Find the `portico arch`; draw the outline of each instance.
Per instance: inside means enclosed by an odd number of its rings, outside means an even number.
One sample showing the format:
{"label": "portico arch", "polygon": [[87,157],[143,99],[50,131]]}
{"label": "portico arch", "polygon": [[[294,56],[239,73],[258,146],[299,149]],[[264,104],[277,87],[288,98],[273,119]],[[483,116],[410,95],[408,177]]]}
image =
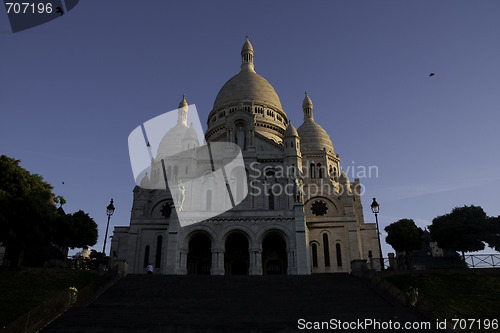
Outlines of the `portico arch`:
{"label": "portico arch", "polygon": [[194,275],[210,275],[212,263],[212,255],[211,251],[212,245],[212,241],[210,236],[208,233],[201,231],[194,233],[190,239],[188,244],[187,265],[187,274]]}
{"label": "portico arch", "polygon": [[249,255],[249,241],[247,236],[244,232],[240,231],[234,231],[225,237],[224,247],[225,245],[224,257],[224,261],[225,275],[249,275],[249,264],[250,260]]}
{"label": "portico arch", "polygon": [[263,239],[262,246],[262,259],[263,275],[287,275],[287,266],[288,262],[287,257],[287,247],[285,239],[282,234],[276,231],[268,233]]}

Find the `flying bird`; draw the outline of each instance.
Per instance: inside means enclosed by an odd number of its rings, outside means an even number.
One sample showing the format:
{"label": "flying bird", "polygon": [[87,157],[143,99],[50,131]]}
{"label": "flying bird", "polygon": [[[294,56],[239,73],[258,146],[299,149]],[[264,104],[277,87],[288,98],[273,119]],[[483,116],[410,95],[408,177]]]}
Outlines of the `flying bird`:
{"label": "flying bird", "polygon": [[434,73],[430,73],[429,76],[430,77],[434,76],[436,74]]}

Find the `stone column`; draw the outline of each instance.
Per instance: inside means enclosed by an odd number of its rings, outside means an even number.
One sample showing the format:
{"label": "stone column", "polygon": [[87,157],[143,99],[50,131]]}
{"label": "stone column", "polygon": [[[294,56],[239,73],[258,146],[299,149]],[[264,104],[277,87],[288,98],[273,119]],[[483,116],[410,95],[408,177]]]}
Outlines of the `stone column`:
{"label": "stone column", "polygon": [[188,249],[187,249],[184,248],[179,250],[179,265],[176,270],[176,274],[181,275],[187,275],[187,261]]}
{"label": "stone column", "polygon": [[221,248],[216,248],[212,250],[212,260],[211,275],[224,275],[225,271],[224,266],[224,250]]}
{"label": "stone column", "polygon": [[290,248],[288,249],[287,250],[287,274],[289,275],[293,275],[298,273],[296,273],[297,269],[296,256],[296,251],[293,251],[295,250]]}
{"label": "stone column", "polygon": [[162,233],[162,238],[163,240],[161,257],[160,268],[160,274],[166,274],[167,268],[167,263],[168,243],[169,239],[168,234],[168,230],[164,230]]}
{"label": "stone column", "polygon": [[261,275],[263,274],[262,265],[262,248],[251,248],[250,250],[249,248],[250,256],[250,260],[249,275]]}
{"label": "stone column", "polygon": [[169,226],[167,230],[168,236],[167,248],[166,257],[166,267],[165,274],[176,274],[179,266],[178,245],[178,239],[179,221],[176,210],[175,210],[177,206],[172,205],[172,210],[170,218],[170,222]]}
{"label": "stone column", "polygon": [[[138,235],[136,230],[129,232],[128,243],[126,248],[127,252],[125,258],[131,258],[129,264],[129,272],[133,274],[139,274],[144,272],[144,268],[140,264],[140,259],[139,257],[141,252],[141,248],[142,244],[138,244]],[[138,249],[135,251],[131,250],[133,249]]]}
{"label": "stone column", "polygon": [[306,225],[304,211],[304,204],[300,202],[295,202],[294,205],[295,225],[296,245],[296,270],[294,274],[305,275],[311,274],[311,270],[308,239],[306,229]]}

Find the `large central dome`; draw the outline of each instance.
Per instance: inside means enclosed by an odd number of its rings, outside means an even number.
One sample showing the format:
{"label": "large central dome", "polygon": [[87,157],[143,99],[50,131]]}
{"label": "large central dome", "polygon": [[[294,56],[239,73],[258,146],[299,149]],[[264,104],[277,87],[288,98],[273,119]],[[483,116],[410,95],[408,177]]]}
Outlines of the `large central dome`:
{"label": "large central dome", "polygon": [[271,106],[282,110],[282,107],[279,97],[274,89],[268,81],[254,71],[247,70],[243,70],[226,82],[219,92],[215,100],[213,108],[215,110],[227,105],[243,102],[253,102],[258,104]]}
{"label": "large central dome", "polygon": [[[207,141],[216,140],[227,140],[234,143],[236,129],[245,130],[249,136],[254,132],[268,138],[281,145],[288,121],[287,116],[282,108],[280,100],[275,90],[267,80],[255,72],[253,61],[254,54],[253,47],[247,37],[241,52],[242,63],[240,72],[227,81],[220,90],[215,100],[213,108],[208,117],[207,122],[208,127],[205,137]],[[254,143],[248,142],[250,146]]]}

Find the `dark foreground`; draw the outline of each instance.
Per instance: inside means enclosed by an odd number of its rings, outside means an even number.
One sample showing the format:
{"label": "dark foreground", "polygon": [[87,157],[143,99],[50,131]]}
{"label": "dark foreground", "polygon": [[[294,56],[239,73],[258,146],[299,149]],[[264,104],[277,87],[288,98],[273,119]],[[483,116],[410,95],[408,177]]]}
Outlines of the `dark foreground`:
{"label": "dark foreground", "polygon": [[[348,275],[337,274],[333,275],[292,276],[184,276],[130,275],[121,280],[88,306],[72,308],[42,331],[46,333],[53,332],[247,332],[303,332],[322,324],[322,332],[439,332],[435,330],[387,329],[391,322],[414,323],[428,321],[435,325],[435,321],[423,317],[410,308],[395,304],[359,279]],[[338,320],[350,323],[352,329],[341,330]],[[368,325],[377,321],[379,326]]]}

